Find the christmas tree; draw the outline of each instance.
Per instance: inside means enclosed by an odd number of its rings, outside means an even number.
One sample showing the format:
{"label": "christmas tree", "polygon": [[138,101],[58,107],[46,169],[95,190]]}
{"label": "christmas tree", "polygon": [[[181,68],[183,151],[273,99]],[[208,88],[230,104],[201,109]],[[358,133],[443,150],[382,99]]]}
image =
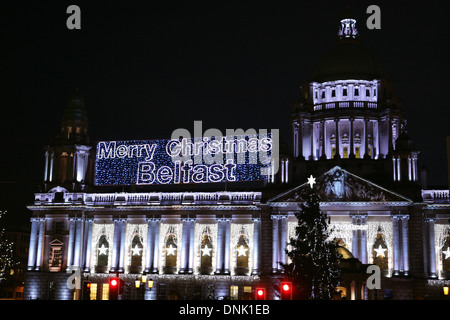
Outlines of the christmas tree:
{"label": "christmas tree", "polygon": [[339,257],[337,251],[337,244],[333,241],[328,240],[329,233],[326,216],[320,210],[319,203],[320,199],[312,183],[310,187],[303,193],[302,198],[305,202],[301,204],[301,211],[296,213],[298,223],[296,230],[295,237],[291,238],[286,251],[290,261],[286,264],[281,263],[287,280],[291,281],[293,285],[293,299],[328,299],[332,298],[335,288],[339,285],[340,280]]}
{"label": "christmas tree", "polygon": [[[0,291],[4,284],[7,279],[7,272],[17,264],[13,260],[13,243],[8,240],[4,235],[5,230],[2,227],[0,230]],[[5,212],[0,211],[0,220]]]}

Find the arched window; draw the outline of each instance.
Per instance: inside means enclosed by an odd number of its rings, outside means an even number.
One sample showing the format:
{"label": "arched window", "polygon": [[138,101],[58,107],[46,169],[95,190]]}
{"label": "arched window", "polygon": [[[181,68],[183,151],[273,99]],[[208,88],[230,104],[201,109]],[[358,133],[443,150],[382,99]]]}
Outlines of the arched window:
{"label": "arched window", "polygon": [[372,250],[373,263],[380,267],[380,269],[388,270],[388,254],[389,254],[386,242],[385,241],[384,237],[380,230],[379,230],[373,245]]}
{"label": "arched window", "polygon": [[132,240],[130,248],[131,266],[134,267],[138,267],[142,265],[143,249],[142,240],[140,236],[139,235],[135,235]]}
{"label": "arched window", "polygon": [[165,266],[169,268],[176,268],[177,266],[177,238],[175,235],[171,234],[167,236],[165,244]]}
{"label": "arched window", "polygon": [[236,247],[236,267],[239,268],[249,268],[249,256],[250,254],[249,249],[248,242],[245,236],[241,235],[238,240]]}
{"label": "arched window", "polygon": [[200,264],[201,268],[208,268],[212,267],[212,247],[211,236],[209,235],[204,235],[202,239],[200,247],[201,255],[201,262]]}
{"label": "arched window", "polygon": [[97,266],[100,267],[106,267],[108,266],[109,246],[106,235],[102,235],[99,239],[97,247]]}

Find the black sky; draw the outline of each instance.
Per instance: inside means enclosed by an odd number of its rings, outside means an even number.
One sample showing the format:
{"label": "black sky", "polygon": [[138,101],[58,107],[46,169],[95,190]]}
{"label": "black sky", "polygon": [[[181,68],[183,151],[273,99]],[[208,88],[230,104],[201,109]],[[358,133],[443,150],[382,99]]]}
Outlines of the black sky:
{"label": "black sky", "polygon": [[[33,201],[33,193],[43,177],[43,147],[49,137],[58,132],[62,114],[68,99],[78,87],[84,97],[90,123],[90,135],[93,140],[169,138],[173,130],[180,127],[193,130],[193,120],[203,120],[203,128],[245,128],[279,128],[285,140],[290,141],[290,104],[299,97],[299,84],[309,76],[315,61],[335,42],[340,17],[348,1],[243,2],[142,2],[57,1],[51,2],[0,5],[1,52],[0,73],[2,78],[0,130],[1,136],[0,209],[7,208],[11,216],[27,221],[30,215],[24,207]],[[445,136],[450,135],[449,116],[449,6],[449,1],[427,1],[420,4],[409,1],[350,1],[363,44],[381,58],[393,80],[395,92],[402,100],[408,122],[408,132],[421,152],[419,164],[429,167],[429,184],[447,186],[447,176]],[[67,30],[66,25],[66,7],[75,3],[81,7],[81,30]],[[381,7],[381,30],[368,30],[366,26],[366,9],[372,3]]]}

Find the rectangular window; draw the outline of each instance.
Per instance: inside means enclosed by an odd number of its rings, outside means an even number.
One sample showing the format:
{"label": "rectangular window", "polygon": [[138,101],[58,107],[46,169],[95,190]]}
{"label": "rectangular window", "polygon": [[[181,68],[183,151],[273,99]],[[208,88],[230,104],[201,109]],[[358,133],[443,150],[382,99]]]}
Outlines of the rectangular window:
{"label": "rectangular window", "polygon": [[97,283],[91,283],[90,294],[90,300],[96,300],[97,298]]}
{"label": "rectangular window", "polygon": [[102,288],[102,300],[109,300],[109,283],[103,283]]}
{"label": "rectangular window", "polygon": [[355,88],[355,89],[354,93],[355,91],[355,96],[359,96],[359,89],[357,88]]}
{"label": "rectangular window", "polygon": [[347,88],[343,88],[343,96],[347,96]]}
{"label": "rectangular window", "polygon": [[368,89],[366,89],[366,97],[369,97],[370,95],[370,90]]}
{"label": "rectangular window", "polygon": [[331,93],[331,97],[334,98],[336,97],[335,90],[336,89],[332,89]]}
{"label": "rectangular window", "polygon": [[230,286],[230,300],[237,300],[238,298],[238,288],[240,287],[236,286]]}

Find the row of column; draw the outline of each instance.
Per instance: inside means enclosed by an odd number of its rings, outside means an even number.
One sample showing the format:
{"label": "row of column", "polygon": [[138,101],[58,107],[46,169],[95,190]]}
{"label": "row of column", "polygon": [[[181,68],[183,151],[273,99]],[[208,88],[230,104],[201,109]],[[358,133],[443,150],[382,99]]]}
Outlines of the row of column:
{"label": "row of column", "polygon": [[417,155],[414,151],[411,155],[403,155],[406,159],[406,166],[402,168],[402,156],[398,155],[392,157],[393,165],[393,177],[394,181],[402,181],[408,179],[407,181],[417,181],[418,179]]}
{"label": "row of column", "polygon": [[[319,150],[319,158],[330,158],[331,152],[331,144],[327,136],[332,137],[327,132],[326,122],[334,121],[335,127],[332,131],[335,133],[336,139],[335,145],[336,149],[335,159],[341,157],[340,151],[342,143],[341,126],[342,121],[349,121],[349,127],[348,133],[349,141],[349,158],[355,158],[355,148],[354,138],[355,134],[354,125],[355,120],[363,122],[363,133],[361,136],[361,155],[365,158],[371,158],[378,159],[381,154],[385,156],[393,150],[394,146],[393,139],[393,126],[397,126],[398,119],[392,119],[389,117],[383,120],[386,124],[387,128],[386,132],[383,131],[381,125],[382,121],[366,118],[358,119],[351,117],[347,119],[337,118],[330,120],[324,120],[314,121],[307,119],[293,120],[293,129],[294,157],[302,157],[308,160],[318,160],[315,153],[316,149],[315,145],[317,138],[314,128],[315,124],[320,123],[320,129],[318,130],[319,140],[322,140],[322,145],[317,147]],[[368,135],[370,122],[373,122],[372,137],[372,143],[374,151],[370,157],[369,152],[369,142]]]}
{"label": "row of column", "polygon": [[30,271],[37,271],[41,270],[42,256],[42,252],[44,243],[45,223],[45,218],[32,218],[31,221],[32,225],[31,226],[30,240],[28,257],[27,270]]}
{"label": "row of column", "polygon": [[[90,269],[90,261],[93,218],[70,217],[69,222],[69,234],[67,246],[67,266],[78,266],[88,273]],[[230,274],[230,240],[231,218],[217,218],[218,228],[215,274]],[[29,271],[41,271],[45,230],[45,218],[33,218],[30,239],[28,266]],[[145,268],[145,273],[159,273],[158,263],[159,259],[159,237],[161,218],[150,218],[146,220],[148,225]],[[182,218],[182,240],[180,273],[192,273],[194,262],[194,238],[195,218]],[[110,272],[124,272],[126,224],[126,218],[115,218],[112,252],[111,267]],[[260,254],[261,218],[254,218],[253,260],[252,273],[257,274],[260,269]]]}
{"label": "row of column", "polygon": [[[402,274],[407,276],[410,270],[409,263],[409,247],[408,224],[409,215],[405,214],[392,215],[393,231],[393,267],[395,276]],[[287,237],[287,215],[272,215],[272,249],[272,272],[276,273],[282,271],[280,263],[286,263],[286,245],[289,240]],[[359,259],[364,264],[368,264],[367,247],[367,231],[363,228],[355,228],[352,232],[352,253],[354,257]],[[364,226],[367,222],[367,215],[361,214],[350,215],[354,226]],[[434,225],[429,227],[430,233],[430,246],[434,239]],[[434,242],[433,245],[433,250],[429,251],[434,254]],[[435,271],[436,267],[434,262],[434,267],[430,267]],[[434,255],[430,259],[435,261]]]}

